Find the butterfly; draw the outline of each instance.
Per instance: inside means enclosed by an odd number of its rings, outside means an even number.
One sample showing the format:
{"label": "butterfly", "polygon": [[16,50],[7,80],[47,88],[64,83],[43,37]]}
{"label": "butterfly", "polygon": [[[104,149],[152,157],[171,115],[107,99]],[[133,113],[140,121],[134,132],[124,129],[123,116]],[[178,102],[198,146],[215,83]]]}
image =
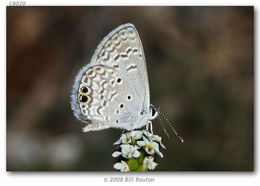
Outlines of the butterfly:
{"label": "butterfly", "polygon": [[137,129],[151,124],[151,120],[155,119],[158,115],[159,110],[150,104],[150,97],[149,84],[144,51],[141,40],[137,31],[133,24],[127,23],[118,27],[109,33],[101,42],[95,51],[90,63],[85,66],[80,70],[75,78],[71,96],[71,107],[76,118],[87,124],[83,129],[84,132],[100,130],[110,128],[117,128],[129,130]]}

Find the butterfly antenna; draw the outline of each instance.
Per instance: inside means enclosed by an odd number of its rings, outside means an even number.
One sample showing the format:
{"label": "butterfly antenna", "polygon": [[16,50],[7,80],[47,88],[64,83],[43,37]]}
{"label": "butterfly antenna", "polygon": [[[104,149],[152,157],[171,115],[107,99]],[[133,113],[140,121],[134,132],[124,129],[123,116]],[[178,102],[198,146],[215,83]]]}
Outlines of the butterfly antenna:
{"label": "butterfly antenna", "polygon": [[[160,113],[161,115],[166,121],[166,122],[172,130],[182,143],[184,143],[184,141],[182,137],[178,135],[177,131],[174,129],[172,124],[161,111],[159,111],[159,115]],[[160,120],[160,117],[159,118]]]}
{"label": "butterfly antenna", "polygon": [[168,138],[170,137],[165,128],[161,118],[160,115],[158,115],[159,121],[165,133]]}

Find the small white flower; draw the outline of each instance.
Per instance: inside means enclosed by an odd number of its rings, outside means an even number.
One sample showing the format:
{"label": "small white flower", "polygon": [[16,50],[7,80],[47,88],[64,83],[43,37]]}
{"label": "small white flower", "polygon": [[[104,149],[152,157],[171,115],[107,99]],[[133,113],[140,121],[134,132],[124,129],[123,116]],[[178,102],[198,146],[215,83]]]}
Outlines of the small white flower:
{"label": "small white flower", "polygon": [[144,132],[142,131],[132,131],[130,132],[130,136],[131,136],[133,140],[138,140],[142,138]]}
{"label": "small white flower", "polygon": [[143,140],[145,141],[137,141],[137,144],[140,146],[145,147],[145,150],[148,154],[153,155],[155,153],[156,153],[162,158],[163,158],[163,154],[159,151],[159,147],[158,143],[154,142],[155,141],[150,141],[146,138],[143,135]]}
{"label": "small white flower", "polygon": [[118,140],[113,144],[115,145],[122,144],[120,143],[126,144],[131,143],[131,138],[130,133],[124,133],[126,134],[122,134],[119,140]]}
{"label": "small white flower", "polygon": [[114,164],[114,168],[121,171],[122,172],[128,172],[129,171],[129,167],[125,161],[121,161],[121,163],[116,163]]}
{"label": "small white flower", "polygon": [[152,156],[148,156],[150,157],[145,157],[143,161],[143,166],[149,169],[150,170],[154,170],[158,164],[154,162],[154,157]]}
{"label": "small white flower", "polygon": [[135,146],[127,144],[123,144],[119,146],[122,148],[122,156],[125,158],[133,158],[131,157],[138,158],[140,156],[140,152],[136,149],[140,149],[139,148],[138,146]]}
{"label": "small white flower", "polygon": [[159,143],[160,144],[162,148],[166,149],[167,148],[163,145],[161,141],[162,139],[160,136],[156,135],[154,135],[150,133],[147,131],[144,132],[144,133],[151,141],[155,141]]}
{"label": "small white flower", "polygon": [[112,157],[116,157],[115,158],[121,155],[122,153],[118,151],[115,151],[112,155]]}

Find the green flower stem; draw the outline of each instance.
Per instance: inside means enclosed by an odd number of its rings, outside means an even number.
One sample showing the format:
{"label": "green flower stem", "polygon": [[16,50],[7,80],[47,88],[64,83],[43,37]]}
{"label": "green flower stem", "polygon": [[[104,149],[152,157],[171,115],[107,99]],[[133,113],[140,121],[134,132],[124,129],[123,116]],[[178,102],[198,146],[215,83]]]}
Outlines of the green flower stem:
{"label": "green flower stem", "polygon": [[148,171],[148,169],[143,166],[143,161],[145,156],[145,152],[143,148],[142,149],[140,152],[140,156],[137,158],[130,158],[127,162],[128,166],[129,166],[130,171]]}

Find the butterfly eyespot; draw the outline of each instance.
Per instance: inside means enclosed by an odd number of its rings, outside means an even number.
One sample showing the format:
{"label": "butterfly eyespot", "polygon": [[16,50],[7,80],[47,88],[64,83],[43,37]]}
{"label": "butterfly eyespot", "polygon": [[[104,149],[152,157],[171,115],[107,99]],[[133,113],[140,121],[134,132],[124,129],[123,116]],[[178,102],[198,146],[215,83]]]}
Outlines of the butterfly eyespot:
{"label": "butterfly eyespot", "polygon": [[80,89],[80,92],[85,94],[89,92],[88,88],[84,86],[83,85]]}
{"label": "butterfly eyespot", "polygon": [[129,94],[127,97],[127,100],[131,100],[131,96]]}
{"label": "butterfly eyespot", "polygon": [[84,95],[80,95],[79,98],[79,102],[82,103],[86,104],[89,100],[89,97]]}
{"label": "butterfly eyespot", "polygon": [[120,108],[123,108],[124,106],[124,104],[120,104]]}
{"label": "butterfly eyespot", "polygon": [[120,111],[116,110],[116,114],[119,114],[119,112]]}
{"label": "butterfly eyespot", "polygon": [[116,123],[118,123],[118,120],[116,120]]}

